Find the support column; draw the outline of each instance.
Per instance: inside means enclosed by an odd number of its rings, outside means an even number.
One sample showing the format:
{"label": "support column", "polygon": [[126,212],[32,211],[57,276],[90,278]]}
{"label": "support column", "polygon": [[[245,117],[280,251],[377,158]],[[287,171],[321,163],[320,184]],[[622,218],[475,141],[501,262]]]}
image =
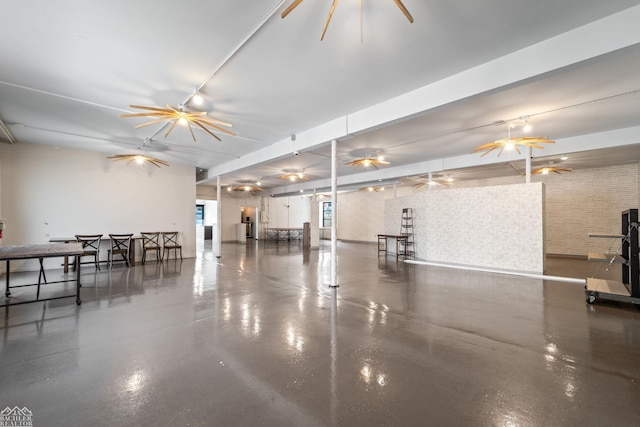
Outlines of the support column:
{"label": "support column", "polygon": [[337,225],[338,213],[337,190],[337,140],[331,140],[331,182],[332,204],[332,218],[331,241],[331,280],[330,287],[338,287],[337,274]]}
{"label": "support column", "polygon": [[221,258],[221,253],[222,231],[222,205],[221,196],[222,192],[221,185],[221,177],[217,175],[217,253],[216,258]]}
{"label": "support column", "polygon": [[532,148],[528,146],[527,146],[525,150],[526,162],[526,182],[528,185],[531,181],[531,160]]}

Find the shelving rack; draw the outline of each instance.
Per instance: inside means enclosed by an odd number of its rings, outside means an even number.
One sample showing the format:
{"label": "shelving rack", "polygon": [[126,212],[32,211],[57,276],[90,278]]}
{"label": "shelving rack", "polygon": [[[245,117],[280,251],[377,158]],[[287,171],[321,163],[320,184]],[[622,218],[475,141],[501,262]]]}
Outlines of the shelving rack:
{"label": "shelving rack", "polygon": [[402,208],[402,214],[400,234],[402,236],[406,236],[406,239],[399,241],[400,245],[400,255],[406,257],[415,258],[414,232],[413,225],[413,221],[412,208]]}
{"label": "shelving rack", "polygon": [[585,288],[586,299],[589,304],[593,304],[598,298],[636,304],[640,304],[640,278],[638,224],[638,209],[630,209],[622,212],[621,219],[621,234],[610,234],[588,233],[590,238],[605,238],[614,239],[620,249],[620,253],[589,253],[588,261],[606,262],[610,264],[622,264],[622,282],[593,278],[588,278]]}

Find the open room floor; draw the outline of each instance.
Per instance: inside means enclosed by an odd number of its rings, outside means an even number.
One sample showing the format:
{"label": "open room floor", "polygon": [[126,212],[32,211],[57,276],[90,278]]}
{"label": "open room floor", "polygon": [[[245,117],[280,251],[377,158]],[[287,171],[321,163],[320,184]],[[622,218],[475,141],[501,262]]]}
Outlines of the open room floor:
{"label": "open room floor", "polygon": [[[375,244],[339,243],[338,289],[329,289],[331,255],[328,242],[321,242],[321,249],[303,250],[299,242],[251,241],[246,244],[225,243],[219,260],[206,244],[200,246],[197,258],[148,263],[127,269],[122,264],[97,272],[90,266],[82,267],[82,306],[76,306],[73,298],[7,307],[0,322],[0,406],[30,409],[34,426],[188,426],[370,426],[379,425],[604,426],[640,425],[640,312],[636,307],[616,303],[586,305],[583,285],[496,274],[405,264],[391,256],[378,258]],[[547,274],[571,276],[588,273],[585,261],[556,259],[549,261]],[[16,275],[16,280],[31,280],[38,272]],[[64,273],[57,270],[48,272],[49,281]]]}

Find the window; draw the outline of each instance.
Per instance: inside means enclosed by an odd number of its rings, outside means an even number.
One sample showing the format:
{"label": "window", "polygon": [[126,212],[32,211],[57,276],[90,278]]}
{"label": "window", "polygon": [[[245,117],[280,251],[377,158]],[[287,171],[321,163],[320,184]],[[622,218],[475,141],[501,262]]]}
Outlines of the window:
{"label": "window", "polygon": [[332,227],[332,202],[323,202],[322,217],[322,227],[327,228]]}
{"label": "window", "polygon": [[196,212],[195,210],[196,216],[196,225],[203,225],[204,223],[204,207],[206,206],[198,204],[197,206],[196,204]]}

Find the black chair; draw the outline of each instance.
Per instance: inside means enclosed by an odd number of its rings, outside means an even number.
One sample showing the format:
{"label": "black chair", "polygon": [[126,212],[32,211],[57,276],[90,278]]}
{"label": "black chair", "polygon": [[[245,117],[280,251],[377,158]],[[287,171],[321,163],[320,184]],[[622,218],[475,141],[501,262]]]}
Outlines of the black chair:
{"label": "black chair", "polygon": [[174,250],[174,256],[177,260],[178,249],[180,253],[180,259],[183,259],[182,252],[182,246],[178,242],[178,232],[173,231],[171,232],[162,232],[163,238],[163,259],[169,259],[167,255],[170,255],[170,250]]}
{"label": "black chair", "polygon": [[144,264],[146,260],[146,256],[147,252],[151,251],[156,253],[156,261],[162,261],[162,255],[160,241],[160,232],[141,232],[142,242],[142,248],[143,252],[142,257],[142,263]]}
{"label": "black chair", "polygon": [[[83,255],[78,255],[79,259],[78,263],[80,263],[81,258],[85,256],[93,256],[96,269],[100,270],[100,245],[103,234],[94,234],[92,235],[75,235],[77,242],[81,243],[83,250]],[[74,263],[74,271],[75,267],[76,263]]]}
{"label": "black chair", "polygon": [[108,252],[108,256],[109,268],[113,268],[112,267],[114,261],[113,257],[116,255],[121,255],[126,264],[127,267],[129,267],[130,252],[130,247],[132,242],[132,238],[133,234],[109,234],[110,240],[110,248]]}

